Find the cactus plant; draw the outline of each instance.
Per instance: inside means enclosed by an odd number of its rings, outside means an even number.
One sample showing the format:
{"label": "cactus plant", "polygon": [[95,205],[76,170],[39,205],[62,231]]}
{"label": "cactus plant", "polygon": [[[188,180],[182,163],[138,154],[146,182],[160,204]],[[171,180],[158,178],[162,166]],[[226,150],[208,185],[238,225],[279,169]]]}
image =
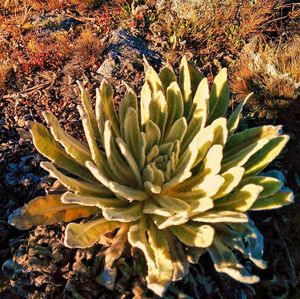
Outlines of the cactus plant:
{"label": "cactus plant", "polygon": [[116,232],[111,248],[106,251],[105,267],[110,267],[120,256],[127,239],[132,247],[139,248],[144,254],[148,270],[146,281],[149,289],[162,296],[171,282],[181,279],[188,271],[190,263],[197,263],[201,254],[208,251],[216,269],[241,282],[254,283],[260,279],[248,272],[235,255],[236,250],[260,268],[265,268],[267,264],[263,260],[263,237],[248,216],[246,211],[278,208],[293,202],[293,193],[283,188],[283,181],[261,173],[281,151],[288,140],[288,136],[282,135],[280,126],[262,126],[236,132],[246,99],[238,105],[229,118],[225,118],[229,103],[229,95],[226,69],[222,69],[215,79],[210,92],[207,80],[184,56],[181,62],[178,81],[172,67],[166,66],[158,74],[148,64],[139,102],[133,89],[127,85],[127,91],[116,112],[113,102],[113,89],[105,79],[96,93],[95,114],[88,93],[80,83],[82,106],[78,106],[87,142],[78,141],[62,130],[52,112],[45,112],[44,116],[50,128],[51,134],[41,123],[33,122],[28,123],[36,149],[52,162],[42,162],[41,167],[45,169],[68,190],[62,194],[49,194],[34,199],[22,208],[15,211],[9,218],[10,223],[20,229],[28,229],[32,226],[73,220],[95,215],[92,221],[69,223],[65,232],[65,246],[72,248],[87,248],[97,243],[102,235],[112,231]]}

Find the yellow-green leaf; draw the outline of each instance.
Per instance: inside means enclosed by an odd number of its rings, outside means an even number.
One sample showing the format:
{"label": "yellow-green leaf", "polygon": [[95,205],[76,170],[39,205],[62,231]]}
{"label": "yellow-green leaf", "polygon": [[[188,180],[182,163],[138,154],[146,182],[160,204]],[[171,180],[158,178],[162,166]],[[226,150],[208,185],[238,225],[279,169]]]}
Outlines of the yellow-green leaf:
{"label": "yellow-green leaf", "polygon": [[21,208],[14,211],[9,217],[8,222],[12,225],[16,227],[21,230],[25,230],[29,229],[33,226],[40,225],[47,225],[54,224],[58,222],[68,222],[80,218],[84,218],[94,214],[102,213],[100,212],[102,211],[95,207],[84,207],[80,205],[74,204],[63,204],[61,201],[61,194],[50,194],[52,195],[41,196],[36,198],[32,200]]}
{"label": "yellow-green leaf", "polygon": [[98,242],[101,236],[116,229],[116,228],[120,227],[120,223],[116,221],[108,221],[103,218],[95,220],[85,223],[72,223],[68,224],[66,228],[65,235],[64,246],[71,248],[85,248],[93,246],[94,244]]}
{"label": "yellow-green leaf", "polygon": [[216,119],[224,116],[227,110],[229,103],[229,94],[227,78],[227,69],[223,68],[218,74],[215,78],[214,81],[211,91],[209,101],[209,117],[207,123],[210,124]]}
{"label": "yellow-green leaf", "polygon": [[287,192],[281,191],[268,197],[260,198],[259,197],[255,203],[254,203],[250,209],[251,210],[267,210],[279,208],[290,204],[294,202],[294,196],[292,192]]}
{"label": "yellow-green leaf", "polygon": [[203,225],[196,223],[186,223],[188,224],[183,224],[179,226],[173,226],[169,228],[174,235],[183,243],[189,246],[205,248],[210,246],[213,240],[214,236],[214,228],[209,225]]}

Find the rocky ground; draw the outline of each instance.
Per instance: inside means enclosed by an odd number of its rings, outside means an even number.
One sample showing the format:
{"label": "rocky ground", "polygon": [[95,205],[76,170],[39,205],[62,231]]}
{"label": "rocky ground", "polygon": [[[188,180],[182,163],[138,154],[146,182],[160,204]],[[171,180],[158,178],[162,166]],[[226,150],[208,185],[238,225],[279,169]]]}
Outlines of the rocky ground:
{"label": "rocky ground", "polygon": [[[143,277],[144,269],[140,267],[143,257],[134,251],[135,260],[131,256],[130,248],[126,249],[115,269],[116,284],[103,286],[103,249],[110,241],[109,237],[99,245],[83,250],[68,249],[63,246],[64,225],[39,227],[23,232],[7,224],[7,217],[15,209],[44,192],[53,182],[39,166],[42,157],[34,148],[25,122],[32,119],[43,122],[41,112],[51,110],[59,119],[63,128],[77,138],[82,139],[82,130],[76,106],[79,102],[79,93],[76,80],[83,81],[92,94],[103,78],[109,78],[116,91],[115,100],[116,108],[124,92],[123,80],[139,91],[143,82],[143,55],[157,68],[169,61],[176,68],[182,55],[187,55],[201,70],[211,80],[221,67],[228,66],[230,77],[243,45],[256,38],[266,41],[278,42],[299,34],[299,6],[288,3],[282,8],[272,6],[273,1],[264,2],[265,15],[255,6],[251,9],[262,19],[260,24],[252,25],[241,17],[246,14],[247,0],[242,7],[227,6],[227,17],[221,14],[223,5],[207,15],[201,15],[204,31],[200,28],[201,22],[180,15],[163,1],[98,1],[60,1],[59,5],[53,1],[43,3],[32,1],[7,1],[7,6],[0,4],[0,208],[0,298],[154,298],[153,294],[146,289]],[[282,124],[284,132],[292,136],[288,146],[270,168],[283,170],[287,178],[287,185],[295,192],[296,203],[286,208],[269,212],[252,213],[252,217],[265,239],[265,257],[269,266],[266,271],[251,270],[261,276],[261,282],[253,286],[239,284],[226,276],[216,273],[210,260],[206,255],[202,256],[199,265],[192,266],[189,275],[182,281],[171,285],[165,298],[300,298],[300,204],[299,200],[300,172],[300,103],[292,101],[283,107],[271,109],[256,102],[250,103],[244,114],[245,118],[242,125],[246,127],[262,124]],[[204,23],[212,17],[214,12],[218,25]],[[232,105],[236,104],[233,92]],[[228,24],[236,25],[228,28]]]}

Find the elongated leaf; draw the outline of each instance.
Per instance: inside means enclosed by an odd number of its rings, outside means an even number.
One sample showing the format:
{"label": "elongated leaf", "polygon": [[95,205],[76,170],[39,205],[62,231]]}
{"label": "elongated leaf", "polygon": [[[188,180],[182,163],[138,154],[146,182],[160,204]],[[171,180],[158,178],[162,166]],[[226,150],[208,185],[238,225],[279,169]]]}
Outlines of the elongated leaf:
{"label": "elongated leaf", "polygon": [[287,192],[281,191],[268,197],[260,198],[256,201],[250,209],[251,210],[267,210],[279,208],[290,204],[294,202],[294,196],[292,192]]}
{"label": "elongated leaf", "polygon": [[183,98],[184,104],[184,114],[187,119],[188,116],[191,108],[192,102],[192,98],[191,79],[188,64],[185,56],[183,56],[183,57],[180,64],[179,79],[179,84]]}
{"label": "elongated leaf", "polygon": [[111,171],[108,163],[105,157],[101,152],[99,148],[94,135],[93,134],[92,126],[87,114],[85,112],[80,106],[77,106],[81,118],[84,130],[89,146],[92,156],[93,160],[96,164],[99,169],[104,173],[108,179],[110,179],[114,177]]}
{"label": "elongated leaf", "polygon": [[188,224],[183,224],[179,226],[173,226],[169,228],[174,235],[183,243],[189,246],[205,248],[211,245],[212,242],[214,237],[214,228],[208,225],[201,225],[197,223],[186,223]]}
{"label": "elongated leaf", "polygon": [[106,157],[111,170],[114,176],[120,183],[124,184],[128,183],[130,184],[134,184],[135,180],[134,175],[128,165],[123,159],[122,155],[121,154],[117,149],[113,135],[111,123],[108,119],[105,124],[104,135],[104,142]]}
{"label": "elongated leaf", "polygon": [[127,146],[127,145],[122,138],[117,137],[116,139],[116,143],[117,143],[120,150],[122,154],[126,160],[130,167],[135,177],[137,183],[140,188],[143,186],[143,183],[140,171],[139,166],[136,161],[134,157]]}
{"label": "elongated leaf", "polygon": [[254,177],[248,177],[242,180],[239,185],[238,188],[240,188],[248,184],[253,184],[262,186],[263,188],[262,192],[259,194],[259,198],[266,197],[270,196],[278,191],[283,187],[283,183],[279,180],[271,177],[260,176],[256,176]]}
{"label": "elongated leaf", "polygon": [[148,230],[148,226],[147,221],[145,216],[144,215],[141,219],[131,224],[130,228],[128,232],[128,240],[130,244],[134,247],[139,248],[143,252],[147,262],[148,268],[156,267],[155,257],[153,249],[149,244],[147,239],[146,232]]}
{"label": "elongated leaf", "polygon": [[166,122],[167,120],[167,104],[165,96],[162,91],[158,91],[155,97],[152,98],[149,105],[149,119],[151,120],[160,128],[161,136],[164,136]]}
{"label": "elongated leaf", "polygon": [[172,280],[173,274],[173,265],[169,251],[169,248],[165,233],[163,231],[159,230],[151,222],[148,232],[148,236],[149,244],[153,249],[155,260],[156,267],[148,268],[148,274],[146,278],[148,284],[148,288],[154,291],[154,293],[162,297],[168,286]]}
{"label": "elongated leaf", "polygon": [[170,129],[168,133],[168,134],[165,135],[164,142],[171,142],[179,139],[180,143],[183,139],[187,129],[187,126],[186,119],[183,117],[175,121],[173,125]]}
{"label": "elongated leaf", "polygon": [[91,155],[88,146],[84,143],[74,138],[63,130],[60,126],[58,121],[54,115],[50,112],[44,112],[43,115],[46,121],[50,128],[51,132],[55,139],[57,141],[63,146],[68,154],[74,159],[82,165],[86,165],[85,164],[86,161],[91,160]]}
{"label": "elongated leaf", "polygon": [[193,98],[195,94],[198,87],[198,86],[204,77],[203,75],[193,63],[189,62],[188,63],[188,69],[189,69],[191,84],[192,96]]}
{"label": "elongated leaf", "polygon": [[272,162],[280,153],[288,141],[290,137],[286,135],[282,135],[271,140],[259,151],[249,159],[249,160],[245,165],[246,173],[245,171],[245,176],[254,175],[260,172]]}
{"label": "elongated leaf", "polygon": [[224,244],[220,238],[215,237],[212,245],[207,249],[214,263],[215,269],[219,272],[225,273],[236,280],[245,283],[251,284],[255,283],[259,281],[259,277],[250,275],[249,273],[238,261],[231,250]]}
{"label": "elongated leaf", "polygon": [[149,152],[153,147],[154,146],[159,144],[161,137],[161,133],[160,128],[152,121],[150,120],[146,122],[145,127],[146,148],[146,153],[150,153]]}
{"label": "elongated leaf", "polygon": [[279,131],[281,130],[281,126],[276,126],[266,125],[268,126],[263,126],[251,128],[235,134],[231,136],[230,140],[226,143],[226,145],[224,149],[224,157],[226,157],[230,156],[243,149],[253,144],[258,142],[259,140],[267,138],[267,140],[270,140],[279,135]]}
{"label": "elongated leaf", "polygon": [[231,115],[228,120],[227,129],[228,127],[228,140],[233,135],[235,131],[238,127],[241,116],[242,111],[244,106],[252,95],[254,94],[252,93],[250,93],[236,108]]}
{"label": "elongated leaf", "polygon": [[182,244],[169,232],[166,229],[165,234],[168,243],[170,256],[172,261],[173,271],[172,281],[176,281],[181,279],[182,278],[188,273],[189,267],[189,263],[185,254],[183,250]]}
{"label": "elongated leaf", "polygon": [[41,162],[40,166],[47,171],[48,171],[51,176],[59,180],[61,183],[63,185],[71,191],[75,192],[77,194],[97,196],[110,195],[111,191],[102,185],[98,183],[90,183],[77,179],[72,178],[65,175],[61,172],[52,164],[48,162]]}
{"label": "elongated leaf", "polygon": [[101,209],[106,208],[118,207],[118,208],[127,206],[127,201],[124,201],[114,197],[86,196],[74,194],[70,192],[67,192],[63,194],[61,198],[61,202],[67,204],[76,204],[84,206],[93,206]]}
{"label": "elongated leaf", "polygon": [[115,136],[120,136],[119,123],[119,121],[114,107],[113,100],[113,91],[112,87],[109,82],[104,79],[103,79],[100,86],[100,92],[101,100],[103,104],[104,111],[106,118],[106,120],[108,120],[111,122],[113,131]]}
{"label": "elongated leaf", "polygon": [[108,220],[114,220],[122,222],[132,222],[137,220],[141,218],[142,216],[142,211],[143,207],[142,203],[138,202],[136,202],[127,206],[119,208],[104,208],[103,211],[103,216]]}
{"label": "elongated leaf", "polygon": [[251,157],[260,150],[269,142],[268,138],[263,138],[259,140],[240,150],[238,150],[233,154],[230,156],[224,156],[224,158],[222,161],[222,172],[224,172],[235,166],[243,166],[246,168],[245,164],[246,164]]}
{"label": "elongated leaf", "polygon": [[262,192],[263,188],[262,186],[252,184],[248,184],[243,187],[232,194],[225,198],[216,200],[215,203],[215,209],[219,211],[222,210],[228,210],[240,212],[244,212],[251,208],[251,207],[257,199],[260,193]]}
{"label": "elongated leaf", "polygon": [[183,116],[184,109],[184,105],[182,95],[179,87],[177,83],[178,82],[172,82],[168,88],[166,92],[166,97],[168,113],[167,123],[166,124],[165,131],[167,132],[175,121]]}
{"label": "elongated leaf", "polygon": [[126,199],[130,202],[135,201],[143,201],[147,199],[148,199],[149,195],[144,191],[139,189],[134,189],[134,188],[119,184],[120,183],[114,182],[109,182],[109,189],[115,193],[117,195],[121,196],[121,197]]}
{"label": "elongated leaf", "polygon": [[72,223],[68,224],[66,228],[65,235],[64,246],[71,248],[85,248],[93,246],[94,244],[98,242],[101,236],[116,229],[116,228],[120,227],[120,223],[116,221],[108,221],[103,218],[95,220],[85,223],[78,224],[76,223]]}
{"label": "elongated leaf", "polygon": [[128,238],[127,235],[128,231],[130,227],[130,224],[124,223],[122,223],[116,235],[113,239],[112,243],[105,253],[105,268],[111,268],[113,265],[114,261],[115,261],[121,257],[123,251]]}
{"label": "elongated leaf", "polygon": [[165,91],[170,86],[172,82],[176,82],[177,80],[176,76],[171,66],[167,66],[161,69],[158,75],[160,79],[162,85],[163,85]]}
{"label": "elongated leaf", "polygon": [[140,170],[142,170],[144,166],[145,160],[145,148],[147,144],[147,140],[144,134],[145,133],[141,133],[139,124],[138,115],[137,111],[130,107],[128,108],[124,121],[124,140],[129,150],[135,159],[138,164]]}
{"label": "elongated leaf", "polygon": [[126,114],[129,108],[132,108],[136,110],[138,109],[137,102],[137,97],[134,91],[130,88],[131,89],[128,89],[123,99],[120,103],[119,108],[119,120],[121,128],[119,129],[123,129],[123,130],[121,130],[122,137],[124,138],[124,130],[125,127],[124,122]]}
{"label": "elongated leaf", "polygon": [[58,143],[51,135],[46,128],[46,127],[39,123],[30,121],[27,123],[33,138],[33,142],[38,151],[47,158],[60,167],[64,169],[70,173],[78,176],[84,179],[92,181],[94,180],[90,173],[89,173],[87,169],[77,162],[63,150],[63,149]]}
{"label": "elongated leaf", "polygon": [[163,194],[161,195],[153,195],[152,197],[158,204],[164,208],[168,209],[173,212],[177,212],[188,211],[190,207],[189,204],[186,203],[182,200],[178,198],[174,197],[171,197]]}
{"label": "elongated leaf", "polygon": [[81,218],[87,217],[91,215],[101,213],[99,209],[95,207],[85,207],[75,204],[63,204],[61,201],[61,194],[53,194],[51,195],[41,196],[36,198],[32,200],[21,208],[17,209],[9,217],[8,222],[12,225],[16,227],[21,230],[25,230],[29,229],[33,226],[40,225],[47,225],[54,224],[58,222],[68,222],[76,219]]}
{"label": "elongated leaf", "polygon": [[90,97],[88,93],[81,82],[77,81],[77,83],[79,86],[81,93],[81,101],[86,114],[87,114],[91,124],[92,129],[94,137],[100,140],[100,134],[99,129],[97,123],[96,117],[95,117],[91,103]]}
{"label": "elongated leaf", "polygon": [[229,94],[227,78],[227,69],[223,68],[215,78],[214,81],[211,91],[209,101],[209,117],[207,123],[210,124],[216,119],[224,116],[227,110],[229,103]]}
{"label": "elongated leaf", "polygon": [[227,223],[225,222],[234,223],[244,223],[248,222],[248,218],[246,214],[236,212],[228,211],[208,211],[195,216],[191,218],[191,220],[204,223]]}
{"label": "elongated leaf", "polygon": [[188,222],[189,220],[188,213],[184,212],[180,213],[177,213],[171,216],[167,217],[162,216],[157,213],[152,216],[152,218],[154,222],[159,229],[165,229],[171,226],[174,226],[181,225]]}
{"label": "elongated leaf", "polygon": [[192,120],[198,120],[201,124],[201,128],[203,128],[206,122],[206,121],[208,114],[208,108],[209,92],[209,88],[208,84],[207,79],[203,79],[198,86],[198,87],[194,96],[192,105],[189,116],[188,117],[188,123]]}
{"label": "elongated leaf", "polygon": [[145,80],[148,84],[149,86],[153,97],[157,96],[156,95],[159,91],[164,92],[164,89],[161,81],[160,78],[154,69],[150,66],[146,72],[145,76]]}
{"label": "elongated leaf", "polygon": [[231,168],[227,171],[221,174],[222,178],[224,178],[224,182],[220,188],[217,192],[213,197],[213,199],[217,199],[223,197],[231,192],[240,182],[242,178],[245,171],[246,170],[242,167],[235,167]]}

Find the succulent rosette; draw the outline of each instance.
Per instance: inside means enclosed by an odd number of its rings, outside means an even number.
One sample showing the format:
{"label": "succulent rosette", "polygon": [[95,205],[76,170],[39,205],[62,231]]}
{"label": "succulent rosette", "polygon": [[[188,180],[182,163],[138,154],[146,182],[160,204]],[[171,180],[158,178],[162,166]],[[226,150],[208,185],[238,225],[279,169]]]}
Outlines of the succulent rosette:
{"label": "succulent rosette", "polygon": [[235,255],[237,251],[262,269],[267,266],[262,258],[263,250],[263,237],[246,213],[250,210],[267,210],[281,207],[293,202],[293,193],[283,187],[283,181],[277,177],[261,173],[282,150],[289,138],[281,133],[281,127],[268,125],[237,131],[242,109],[247,99],[240,103],[227,120],[226,115],[229,103],[229,95],[226,69],[222,69],[215,78],[210,91],[207,79],[191,64],[184,57],[181,62],[178,81],[171,66],[166,66],[158,73],[150,66],[146,65],[145,81],[139,98],[129,86],[118,110],[114,108],[112,87],[105,79],[97,90],[94,112],[87,92],[80,83],[82,106],[78,106],[87,143],[75,139],[61,128],[58,121],[50,111],[43,114],[51,131],[38,122],[29,122],[34,144],[40,153],[52,162],[42,162],[41,166],[68,190],[62,194],[49,194],[36,198],[10,216],[9,222],[20,229],[27,229],[35,225],[69,221],[94,215],[99,215],[90,221],[68,224],[65,233],[65,246],[73,248],[84,248],[92,246],[106,233],[115,232],[111,247],[106,250],[105,266],[110,267],[120,256],[127,239],[132,247],[139,248],[144,254],[148,269],[147,286],[161,297],[171,282],[181,279],[188,271],[190,263],[198,263],[201,254],[208,251],[217,271],[222,272],[243,283],[255,283],[260,279],[248,272]]}

